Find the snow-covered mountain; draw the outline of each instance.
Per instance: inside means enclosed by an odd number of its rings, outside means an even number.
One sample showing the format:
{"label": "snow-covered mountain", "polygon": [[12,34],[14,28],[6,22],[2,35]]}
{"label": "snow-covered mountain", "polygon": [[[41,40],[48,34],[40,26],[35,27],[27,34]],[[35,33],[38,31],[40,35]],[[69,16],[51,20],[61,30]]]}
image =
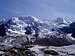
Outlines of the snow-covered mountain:
{"label": "snow-covered mountain", "polygon": [[[7,34],[20,34],[25,35],[25,31],[27,34],[27,30],[29,34],[31,34],[39,33],[40,37],[41,36],[44,34],[55,34],[55,32],[60,32],[58,30],[64,31],[65,33],[70,32],[68,31],[69,29],[68,30],[69,26],[74,20],[72,21],[71,19],[63,18],[58,17],[56,20],[50,21],[52,20],[48,21],[50,20],[46,21],[42,21],[38,18],[31,16],[28,16],[24,17],[0,17],[1,19],[0,20],[0,24],[2,24],[2,22],[7,30],[6,31]],[[8,20],[7,21],[7,19],[8,19]],[[66,27],[67,27],[67,28],[66,29]],[[67,32],[65,32],[65,31],[66,31]],[[31,33],[29,33],[29,32],[30,32]]]}
{"label": "snow-covered mountain", "polygon": [[12,33],[21,34],[25,34],[26,30],[25,27],[26,29],[28,25],[31,29],[34,34],[36,30],[37,31],[43,31],[43,29],[49,29],[49,25],[48,25],[42,21],[35,17],[31,16],[26,16],[28,17],[11,17],[5,18],[7,17],[1,17],[0,23],[3,23],[7,29],[7,33]]}
{"label": "snow-covered mountain", "polygon": [[[38,18],[32,16],[29,16],[25,17],[1,17],[0,24],[0,36],[2,36],[2,38],[0,38],[0,42],[1,40],[0,44],[2,41],[2,45],[5,45],[5,47],[10,45],[11,47],[11,45],[14,46],[21,47],[25,47],[20,44],[23,44],[28,41],[32,41],[36,44],[41,45],[39,44],[43,45],[47,45],[60,46],[68,45],[75,44],[75,38],[72,37],[71,34],[74,36],[74,32],[70,32],[70,35],[69,33],[68,35],[69,31],[67,31],[73,27],[70,28],[70,26],[74,26],[75,24],[75,23],[71,24],[73,22],[70,20],[66,21],[68,20],[63,18],[58,18],[55,20],[51,21],[51,19],[49,22],[49,19],[46,23],[46,21],[42,21]],[[59,28],[60,31],[58,31]],[[38,34],[38,38],[37,36]],[[59,43],[60,41],[60,45]],[[4,36],[5,35],[7,36]]]}
{"label": "snow-covered mountain", "polygon": [[0,20],[0,24],[2,24],[2,23],[6,26],[8,34],[9,33],[14,33],[21,34],[25,34],[26,30],[25,27],[26,29],[28,25],[31,29],[34,35],[35,31],[42,32],[47,32],[45,33],[49,32],[51,33],[51,31],[52,29],[57,30],[59,28],[65,27],[66,26],[70,26],[68,25],[72,23],[72,20],[71,19],[63,18],[58,17],[57,19],[52,21],[50,20],[46,21],[42,21],[38,18],[32,16],[29,16],[25,17],[0,17],[1,19]]}

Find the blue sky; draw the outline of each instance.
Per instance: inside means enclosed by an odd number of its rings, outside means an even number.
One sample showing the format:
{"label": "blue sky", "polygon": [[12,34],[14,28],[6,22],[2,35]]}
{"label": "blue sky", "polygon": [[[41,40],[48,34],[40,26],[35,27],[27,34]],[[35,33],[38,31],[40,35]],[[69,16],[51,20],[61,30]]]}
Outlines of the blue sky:
{"label": "blue sky", "polygon": [[75,18],[75,0],[0,0],[0,16],[28,16],[26,15],[39,16],[44,18],[47,17],[45,18],[50,17],[59,17],[57,16],[62,17],[70,17]]}

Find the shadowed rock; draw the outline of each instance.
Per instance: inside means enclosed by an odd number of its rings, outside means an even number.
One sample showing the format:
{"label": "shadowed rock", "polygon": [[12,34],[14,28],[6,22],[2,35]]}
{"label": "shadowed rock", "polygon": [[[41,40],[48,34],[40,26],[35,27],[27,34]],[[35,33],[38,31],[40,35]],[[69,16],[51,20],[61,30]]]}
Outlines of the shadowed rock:
{"label": "shadowed rock", "polygon": [[62,38],[43,38],[36,41],[38,42],[35,42],[39,45],[44,46],[63,46],[72,45],[72,43],[66,39]]}
{"label": "shadowed rock", "polygon": [[5,36],[6,34],[6,30],[4,24],[1,24],[0,27],[0,36]]}
{"label": "shadowed rock", "polygon": [[28,26],[24,29],[26,30],[25,34],[29,34],[27,35],[32,34],[32,30],[30,26]]}
{"label": "shadowed rock", "polygon": [[70,24],[70,28],[72,35],[71,36],[75,38],[75,22],[74,22]]}
{"label": "shadowed rock", "polygon": [[44,53],[47,54],[55,55],[59,55],[58,52],[57,52],[54,50],[44,50]]}
{"label": "shadowed rock", "polygon": [[75,22],[72,23],[67,27],[68,26],[60,28],[59,27],[60,31],[62,31],[62,32],[67,34],[72,33],[72,35],[71,36],[75,38]]}

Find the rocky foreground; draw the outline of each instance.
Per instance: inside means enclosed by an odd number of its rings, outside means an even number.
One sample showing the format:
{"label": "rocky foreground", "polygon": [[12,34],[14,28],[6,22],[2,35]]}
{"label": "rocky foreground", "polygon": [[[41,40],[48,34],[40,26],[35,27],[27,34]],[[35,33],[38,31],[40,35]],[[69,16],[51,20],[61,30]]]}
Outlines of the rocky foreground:
{"label": "rocky foreground", "polygon": [[45,46],[39,46],[37,45],[32,48],[30,49],[36,52],[37,54],[37,56],[75,56],[75,45],[65,46],[60,47],[48,46],[49,47]]}
{"label": "rocky foreground", "polygon": [[75,56],[75,45],[65,46],[61,47],[49,46],[43,46],[36,45],[32,46],[28,46],[28,48],[15,48],[15,47],[7,49],[1,50],[0,51],[0,55],[3,56]]}
{"label": "rocky foreground", "polygon": [[[11,34],[3,37],[0,37],[0,56],[75,56],[75,45],[74,44],[70,44],[72,43],[71,39],[67,40],[66,38],[65,42],[69,45],[67,45],[63,42],[64,38],[62,41],[62,37],[61,40],[61,42],[54,42],[57,41],[59,39],[60,39],[60,38],[55,39],[56,38],[52,38],[51,40],[51,36],[48,37],[49,36],[45,36],[43,35],[41,39],[40,38],[39,36],[39,38],[36,42],[36,38],[32,35],[19,35],[15,34],[13,35]],[[49,43],[52,43],[52,44],[55,43],[57,44],[54,46],[53,46]],[[47,37],[46,40],[44,41],[44,37]],[[49,38],[50,37],[50,42],[49,41],[47,38]],[[47,41],[49,42],[44,42],[46,41]],[[59,45],[60,43],[61,45],[62,46]],[[62,45],[63,43],[64,45],[65,46]],[[40,41],[38,42],[39,39]],[[47,45],[48,44],[50,45]]]}

